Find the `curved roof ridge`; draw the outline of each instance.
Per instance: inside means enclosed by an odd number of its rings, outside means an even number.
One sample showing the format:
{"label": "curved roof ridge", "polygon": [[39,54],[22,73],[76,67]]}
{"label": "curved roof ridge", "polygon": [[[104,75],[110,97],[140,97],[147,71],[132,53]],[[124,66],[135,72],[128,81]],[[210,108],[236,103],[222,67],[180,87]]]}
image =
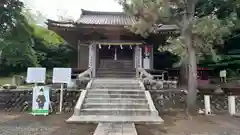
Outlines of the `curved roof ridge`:
{"label": "curved roof ridge", "polygon": [[122,12],[118,12],[104,11],[93,11],[89,10],[81,9],[82,13],[81,15],[128,15],[126,13]]}

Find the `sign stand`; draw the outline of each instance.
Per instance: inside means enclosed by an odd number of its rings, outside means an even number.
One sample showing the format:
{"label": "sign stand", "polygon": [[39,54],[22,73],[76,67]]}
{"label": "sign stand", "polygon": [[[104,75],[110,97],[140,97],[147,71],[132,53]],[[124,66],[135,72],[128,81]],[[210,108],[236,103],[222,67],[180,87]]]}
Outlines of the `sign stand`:
{"label": "sign stand", "polygon": [[59,83],[61,84],[60,93],[60,98],[59,109],[59,113],[61,113],[62,112],[63,100],[64,84],[66,83],[70,83],[71,81],[71,68],[54,68],[53,71],[53,78],[52,82],[55,83]]}
{"label": "sign stand", "polygon": [[225,77],[227,77],[227,73],[226,70],[222,70],[219,72],[220,80],[222,83],[226,83],[227,82],[227,78]]}
{"label": "sign stand", "polygon": [[61,114],[62,110],[63,98],[63,90],[64,84],[61,84],[60,93],[60,102],[59,111]]}
{"label": "sign stand", "polygon": [[45,116],[49,114],[50,97],[49,94],[49,88],[44,86],[38,86],[38,83],[45,83],[46,75],[46,68],[41,68],[31,67],[27,69],[27,75],[26,82],[29,83],[34,83],[33,91],[32,106],[32,112],[31,114],[35,116],[36,115],[43,115]]}

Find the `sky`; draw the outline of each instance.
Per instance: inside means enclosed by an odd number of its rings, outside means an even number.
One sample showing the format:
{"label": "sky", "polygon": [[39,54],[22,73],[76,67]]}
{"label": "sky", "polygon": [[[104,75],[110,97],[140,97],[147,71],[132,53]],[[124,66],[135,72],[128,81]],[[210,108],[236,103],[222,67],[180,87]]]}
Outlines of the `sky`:
{"label": "sky", "polygon": [[122,11],[122,9],[120,5],[114,0],[22,0],[27,6],[35,11],[39,11],[47,17],[47,18],[52,19],[57,19],[59,15],[62,15],[70,17],[75,20],[79,17],[81,13],[81,9],[96,11]]}

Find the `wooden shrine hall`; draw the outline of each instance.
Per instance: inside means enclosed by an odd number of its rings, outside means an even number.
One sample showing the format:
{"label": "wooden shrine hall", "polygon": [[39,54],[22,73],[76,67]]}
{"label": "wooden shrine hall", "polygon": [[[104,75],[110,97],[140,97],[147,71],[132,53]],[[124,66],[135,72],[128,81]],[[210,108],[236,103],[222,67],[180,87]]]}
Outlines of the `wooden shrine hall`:
{"label": "wooden shrine hall", "polygon": [[[153,69],[153,49],[152,45],[147,45],[144,38],[131,32],[127,27],[131,26],[136,23],[136,18],[128,15],[122,12],[102,12],[82,10],[80,17],[77,21],[60,21],[48,20],[47,24],[49,29],[54,31],[58,34],[70,44],[74,46],[77,50],[78,54],[74,60],[73,59],[72,68],[75,68],[87,70],[88,68],[92,68],[92,76],[95,78],[99,71],[104,72],[105,70],[112,71],[125,71],[125,74],[131,75],[126,72],[131,71],[136,72],[137,68]],[[162,25],[159,28],[159,33],[164,32],[172,32],[177,30],[177,27],[174,25]]]}

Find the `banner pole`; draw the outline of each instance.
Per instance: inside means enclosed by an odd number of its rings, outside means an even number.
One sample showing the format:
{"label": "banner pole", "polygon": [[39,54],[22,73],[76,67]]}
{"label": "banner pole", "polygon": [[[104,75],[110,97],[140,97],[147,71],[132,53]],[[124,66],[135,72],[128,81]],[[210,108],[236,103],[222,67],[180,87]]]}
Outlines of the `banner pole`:
{"label": "banner pole", "polygon": [[59,112],[61,113],[62,112],[62,108],[63,98],[63,88],[64,84],[61,84],[60,95],[60,105]]}

